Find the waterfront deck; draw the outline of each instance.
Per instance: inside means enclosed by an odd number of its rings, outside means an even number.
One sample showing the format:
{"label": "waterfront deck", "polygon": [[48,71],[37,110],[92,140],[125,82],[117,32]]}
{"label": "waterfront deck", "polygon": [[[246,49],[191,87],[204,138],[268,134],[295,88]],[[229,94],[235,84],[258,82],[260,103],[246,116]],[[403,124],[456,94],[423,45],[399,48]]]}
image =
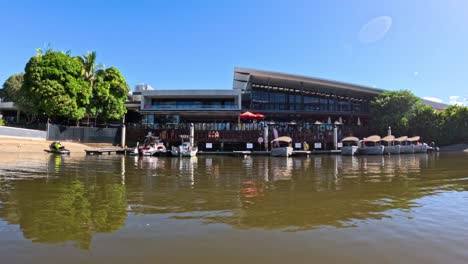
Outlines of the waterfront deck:
{"label": "waterfront deck", "polygon": [[129,149],[119,148],[98,148],[100,149],[95,149],[85,150],[86,154],[89,155],[101,155],[106,153],[109,155],[113,153],[118,154],[127,154],[125,153],[129,151]]}

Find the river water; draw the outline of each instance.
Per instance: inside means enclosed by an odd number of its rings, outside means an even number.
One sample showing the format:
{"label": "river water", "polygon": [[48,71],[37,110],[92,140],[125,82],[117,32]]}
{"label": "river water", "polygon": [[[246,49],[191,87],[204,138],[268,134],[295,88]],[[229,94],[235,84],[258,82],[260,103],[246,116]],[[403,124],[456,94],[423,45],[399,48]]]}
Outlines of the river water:
{"label": "river water", "polygon": [[468,154],[445,153],[366,157],[320,156],[284,158],[256,157],[239,158],[235,157],[158,158],[154,157],[143,158],[112,155],[92,156],[68,156],[10,154],[0,153],[0,263],[275,263],[468,263]]}

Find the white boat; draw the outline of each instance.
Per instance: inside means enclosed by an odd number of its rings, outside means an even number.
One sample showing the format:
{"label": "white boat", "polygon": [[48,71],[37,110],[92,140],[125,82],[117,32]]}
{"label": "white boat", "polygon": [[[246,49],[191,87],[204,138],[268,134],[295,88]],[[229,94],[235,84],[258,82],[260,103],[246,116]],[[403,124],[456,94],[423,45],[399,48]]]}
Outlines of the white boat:
{"label": "white boat", "polygon": [[342,140],[343,147],[342,145],[341,152],[341,154],[344,155],[353,155],[358,154],[358,147],[359,139],[355,137],[347,137]]}
{"label": "white boat", "polygon": [[358,150],[359,154],[362,155],[382,155],[384,151],[384,146],[380,145],[381,137],[377,135],[373,135],[361,141],[360,144],[361,144]]}
{"label": "white boat", "polygon": [[167,150],[163,142],[160,141],[158,137],[152,136],[151,131],[146,137],[144,142],[142,146],[137,147],[139,155],[148,156],[152,156],[158,154],[162,154],[167,152]]}
{"label": "white boat", "polygon": [[177,157],[195,157],[198,151],[198,148],[196,147],[192,147],[189,142],[183,142],[182,144],[177,147],[172,147],[171,151],[171,155]]}
{"label": "white boat", "polygon": [[273,147],[273,143],[278,142],[284,142],[288,144],[288,146],[286,147],[280,147],[272,148],[272,150],[270,152],[270,156],[277,157],[287,157],[291,156],[293,152],[293,148],[289,146],[292,144],[292,140],[290,137],[284,136],[283,137],[279,137],[271,141]]}
{"label": "white boat", "polygon": [[410,142],[407,141],[408,137],[407,136],[403,136],[395,139],[395,143],[398,145],[400,145],[400,154],[409,154],[414,153],[414,145],[408,143]]}
{"label": "white boat", "polygon": [[395,138],[393,135],[389,135],[381,139],[383,146],[384,144],[384,154],[400,154],[400,145],[396,145],[395,142]]}

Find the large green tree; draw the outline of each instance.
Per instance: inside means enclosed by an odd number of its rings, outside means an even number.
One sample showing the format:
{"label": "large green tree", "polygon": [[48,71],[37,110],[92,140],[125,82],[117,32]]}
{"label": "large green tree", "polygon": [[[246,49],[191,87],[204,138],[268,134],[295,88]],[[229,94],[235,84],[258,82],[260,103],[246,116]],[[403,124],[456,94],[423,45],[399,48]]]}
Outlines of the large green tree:
{"label": "large green tree", "polygon": [[429,142],[436,142],[439,140],[441,120],[439,113],[438,113],[428,105],[422,105],[416,109],[413,116],[409,121],[409,135],[417,135],[421,136],[424,141]]}
{"label": "large green tree", "polygon": [[4,83],[3,86],[3,95],[6,100],[15,102],[19,100],[20,95],[19,95],[21,87],[23,83],[24,75],[24,73],[18,73],[20,74],[15,74],[10,76]]}
{"label": "large green tree", "polygon": [[410,127],[409,122],[414,116],[416,114],[416,110],[422,106],[421,100],[410,92],[406,90],[400,91],[391,91],[385,92],[376,97],[371,103],[371,126],[376,133],[382,134],[386,134],[388,127],[391,126],[393,134],[398,135],[406,135],[408,132]]}
{"label": "large green tree", "polygon": [[440,113],[441,118],[440,133],[440,143],[443,145],[457,143],[468,143],[468,107],[464,106],[455,105],[451,105]]}
{"label": "large green tree", "polygon": [[25,70],[24,81],[22,89],[34,106],[36,110],[46,113],[49,117],[59,117],[74,120],[79,120],[85,116],[86,111],[86,107],[89,103],[92,93],[91,87],[87,81],[82,78],[82,63],[68,54],[61,52],[47,50],[45,53],[39,52],[36,56],[32,57],[26,65]]}
{"label": "large green tree", "polygon": [[3,89],[6,100],[14,102],[16,106],[21,111],[26,115],[28,121],[33,121],[37,115],[37,111],[35,111],[33,103],[30,99],[24,92],[21,88],[23,84],[24,80],[24,73],[18,73],[20,74],[15,74],[11,76],[7,79],[3,85]]}
{"label": "large green tree", "polygon": [[104,70],[98,70],[96,73],[95,80],[93,86],[93,94],[89,109],[91,114],[96,117],[100,117],[105,120],[114,119],[112,120],[120,119],[124,116],[127,110],[124,104],[127,98],[127,95],[130,90],[128,85],[125,79],[118,69],[111,67]]}

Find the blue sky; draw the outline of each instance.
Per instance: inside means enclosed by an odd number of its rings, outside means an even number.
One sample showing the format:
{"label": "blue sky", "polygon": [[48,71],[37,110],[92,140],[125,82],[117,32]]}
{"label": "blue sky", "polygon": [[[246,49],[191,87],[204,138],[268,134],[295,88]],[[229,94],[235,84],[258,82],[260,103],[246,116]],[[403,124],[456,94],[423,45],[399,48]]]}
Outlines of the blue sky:
{"label": "blue sky", "polygon": [[468,93],[468,0],[391,0],[383,1],[354,0],[302,1],[298,0],[278,1],[273,0],[261,1],[248,0],[225,1],[216,0],[182,1],[100,1],[10,1],[0,0],[1,19],[0,36],[0,82],[4,81],[9,75],[23,71],[25,63],[35,54],[36,48],[49,45],[56,50],[71,50],[74,56],[93,50],[97,52],[98,62],[119,68],[132,88],[136,83],[148,83],[157,89],[208,89],[231,88],[233,71],[235,66],[299,74],[359,84],[392,90],[407,89],[422,97],[433,97],[448,102],[455,99],[461,101]]}

